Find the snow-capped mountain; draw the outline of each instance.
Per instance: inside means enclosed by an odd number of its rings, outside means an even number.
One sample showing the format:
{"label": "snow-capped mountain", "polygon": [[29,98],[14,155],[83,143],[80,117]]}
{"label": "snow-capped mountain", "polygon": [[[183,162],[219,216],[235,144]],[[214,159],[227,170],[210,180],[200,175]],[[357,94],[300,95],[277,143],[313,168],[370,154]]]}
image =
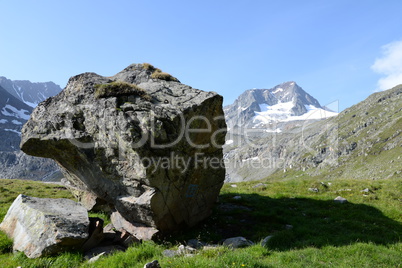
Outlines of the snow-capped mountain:
{"label": "snow-capped mountain", "polygon": [[239,96],[233,104],[224,107],[225,114],[227,123],[229,128],[266,128],[267,132],[277,132],[281,130],[277,128],[272,128],[273,124],[276,127],[278,123],[281,123],[293,121],[314,119],[316,120],[331,117],[338,114],[328,110],[320,105],[317,100],[306,92],[299,86],[295,82],[291,81],[280,84],[270,89],[254,89],[248,90]]}
{"label": "snow-capped mountain", "polygon": [[26,80],[21,80],[13,81],[4,77],[0,77],[0,178],[16,179],[51,180],[58,177],[60,172],[53,160],[29,156],[23,153],[20,149],[20,133],[23,125],[29,118],[33,108],[40,102],[59,93],[62,89],[52,82],[42,83],[32,83]]}
{"label": "snow-capped mountain", "polygon": [[[321,105],[317,100],[306,92],[294,82],[290,81],[281,84],[269,89],[255,89],[247,90],[238,97],[233,104],[224,107],[225,117],[228,128],[224,150],[224,154],[226,170],[226,182],[232,182],[253,179],[263,178],[268,174],[265,169],[255,169],[258,165],[253,166],[254,163],[261,163],[265,166],[278,166],[281,162],[285,161],[282,157],[286,152],[282,147],[295,135],[302,133],[318,120],[336,116],[338,114]],[[270,146],[275,149],[271,150],[265,150]]]}
{"label": "snow-capped mountain", "polygon": [[62,90],[60,86],[52,82],[37,83],[33,83],[27,80],[11,80],[4,77],[0,77],[0,86],[4,88],[7,92],[31,107],[36,107],[38,103],[42,102],[49,97],[53,96],[57,94]]}
{"label": "snow-capped mountain", "polygon": [[16,178],[23,179],[40,179],[44,177],[49,177],[49,174],[57,174],[58,168],[52,160],[29,156],[23,153],[19,147],[21,139],[20,134],[22,126],[29,118],[32,111],[32,108],[11,94],[0,86],[0,178],[5,178],[12,179]]}

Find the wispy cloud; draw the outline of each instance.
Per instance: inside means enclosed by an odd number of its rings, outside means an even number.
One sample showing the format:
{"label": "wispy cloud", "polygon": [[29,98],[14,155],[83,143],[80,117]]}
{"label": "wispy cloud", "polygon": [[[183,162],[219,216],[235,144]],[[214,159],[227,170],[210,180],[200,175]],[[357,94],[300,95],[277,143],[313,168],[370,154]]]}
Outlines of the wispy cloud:
{"label": "wispy cloud", "polygon": [[385,76],[378,80],[378,90],[380,91],[384,90],[389,89],[399,84],[402,84],[402,40],[387,44],[382,47],[382,56],[376,59],[375,63],[371,66],[372,70]]}

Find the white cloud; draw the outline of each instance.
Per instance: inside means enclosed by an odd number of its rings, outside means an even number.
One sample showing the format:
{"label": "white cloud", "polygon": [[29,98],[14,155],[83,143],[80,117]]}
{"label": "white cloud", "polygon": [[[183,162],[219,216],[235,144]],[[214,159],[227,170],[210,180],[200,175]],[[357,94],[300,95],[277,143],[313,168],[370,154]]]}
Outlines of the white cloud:
{"label": "white cloud", "polygon": [[382,49],[382,56],[376,59],[375,63],[371,66],[372,70],[376,72],[384,75],[385,76],[378,81],[378,90],[386,90],[391,88],[399,84],[402,84],[402,41],[396,41],[383,46]]}

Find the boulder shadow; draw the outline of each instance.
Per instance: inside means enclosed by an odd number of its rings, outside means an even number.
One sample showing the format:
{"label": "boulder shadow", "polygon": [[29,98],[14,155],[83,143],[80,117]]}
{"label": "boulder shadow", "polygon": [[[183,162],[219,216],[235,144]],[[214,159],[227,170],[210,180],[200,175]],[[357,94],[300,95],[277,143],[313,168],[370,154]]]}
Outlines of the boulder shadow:
{"label": "boulder shadow", "polygon": [[336,203],[332,200],[319,200],[304,198],[281,198],[277,199],[254,194],[242,194],[238,197],[234,194],[223,194],[211,217],[191,230],[183,233],[184,239],[197,238],[206,242],[217,243],[221,240],[232,237],[241,236],[258,243],[267,236],[272,236],[266,246],[271,249],[282,251],[312,247],[320,248],[327,246],[344,246],[359,242],[386,245],[402,242],[402,224],[385,216],[381,211],[374,207],[364,204],[342,203]]}

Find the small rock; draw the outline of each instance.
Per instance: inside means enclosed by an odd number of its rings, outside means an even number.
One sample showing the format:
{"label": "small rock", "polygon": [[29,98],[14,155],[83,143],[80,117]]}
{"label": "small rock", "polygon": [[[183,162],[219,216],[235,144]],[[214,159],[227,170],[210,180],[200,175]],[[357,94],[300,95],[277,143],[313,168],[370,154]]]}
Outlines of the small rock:
{"label": "small rock", "polygon": [[123,247],[118,245],[110,245],[112,246],[108,246],[98,247],[94,248],[88,251],[84,254],[84,258],[88,260],[89,260],[95,257],[99,257],[104,255],[108,255],[117,251],[124,251],[127,249]]}
{"label": "small rock", "polygon": [[239,196],[234,196],[233,199],[235,200],[239,200],[243,197]]}
{"label": "small rock", "polygon": [[194,254],[185,254],[184,257],[194,257],[196,255]]}
{"label": "small rock", "polygon": [[191,254],[196,252],[196,249],[189,246],[180,245],[177,251],[178,254],[181,255]]}
{"label": "small rock", "polygon": [[219,248],[219,245],[207,245],[203,247],[203,250],[213,250]]}
{"label": "small rock", "polygon": [[344,198],[340,196],[336,197],[334,200],[334,202],[339,203],[347,203],[348,202],[347,199]]}
{"label": "small rock", "polygon": [[158,260],[155,260],[151,262],[144,265],[144,268],[161,268],[160,264],[159,264]]}
{"label": "small rock", "polygon": [[223,245],[233,248],[237,248],[250,246],[253,245],[253,242],[243,237],[232,237],[234,238],[229,238],[223,241]]}
{"label": "small rock", "polygon": [[369,193],[370,192],[369,188],[365,188],[365,189],[360,192]]}
{"label": "small rock", "polygon": [[196,239],[192,239],[188,241],[187,244],[190,248],[191,247],[195,249],[198,249],[203,247],[207,244],[203,242]]}
{"label": "small rock", "polygon": [[319,192],[319,189],[317,188],[308,188],[309,191],[314,192]]}
{"label": "small rock", "polygon": [[123,233],[128,232],[139,240],[151,240],[156,236],[159,231],[156,228],[147,226],[143,224],[139,223],[132,223],[126,220],[118,211],[114,211],[111,215],[111,221],[114,227],[119,231]]}
{"label": "small rock", "polygon": [[328,188],[328,186],[329,185],[325,184],[325,182],[320,182],[320,183],[323,187]]}
{"label": "small rock", "polygon": [[166,257],[174,257],[178,255],[178,252],[174,250],[165,250],[161,253]]}
{"label": "small rock", "polygon": [[274,236],[272,235],[266,237],[262,240],[261,245],[261,246],[265,247],[270,239]]}
{"label": "small rock", "polygon": [[259,183],[255,185],[251,188],[265,188],[267,185],[263,183]]}
{"label": "small rock", "polygon": [[103,252],[93,257],[88,260],[88,263],[93,263],[97,261],[98,259],[99,261],[99,258],[103,256],[104,254],[105,256],[105,252]]}
{"label": "small rock", "polygon": [[286,226],[285,224],[285,229],[289,230],[293,229],[293,225],[287,224]]}
{"label": "small rock", "polygon": [[113,224],[110,223],[108,224],[103,228],[103,232],[105,233],[114,232],[116,231],[116,229],[113,225]]}
{"label": "small rock", "polygon": [[164,250],[162,253],[164,256],[169,257],[181,256],[190,257],[194,256],[194,252],[195,254],[197,250],[194,248],[188,246],[180,245],[178,249],[179,250]]}
{"label": "small rock", "polygon": [[238,186],[234,184],[230,185],[232,188],[237,188]]}

